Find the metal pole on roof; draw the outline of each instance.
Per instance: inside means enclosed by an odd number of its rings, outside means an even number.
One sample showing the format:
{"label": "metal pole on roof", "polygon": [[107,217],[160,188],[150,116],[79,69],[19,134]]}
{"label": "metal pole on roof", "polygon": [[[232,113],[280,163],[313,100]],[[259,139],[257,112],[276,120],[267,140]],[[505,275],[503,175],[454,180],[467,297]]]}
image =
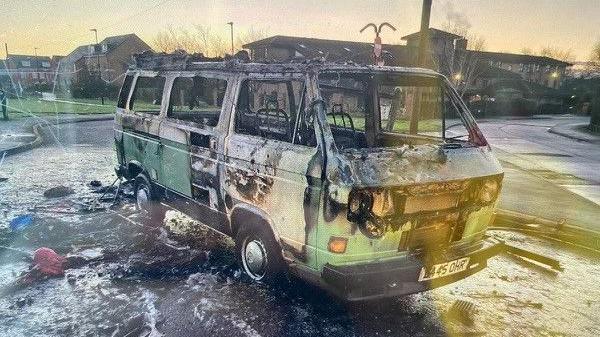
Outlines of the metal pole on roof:
{"label": "metal pole on roof", "polygon": [[34,47],[34,55],[37,59],[38,53],[37,55],[37,50],[40,48]]}
{"label": "metal pole on roof", "polygon": [[234,24],[233,22],[229,22],[226,24],[230,25],[231,41],[231,54],[233,57],[234,53],[234,30],[233,26]]}

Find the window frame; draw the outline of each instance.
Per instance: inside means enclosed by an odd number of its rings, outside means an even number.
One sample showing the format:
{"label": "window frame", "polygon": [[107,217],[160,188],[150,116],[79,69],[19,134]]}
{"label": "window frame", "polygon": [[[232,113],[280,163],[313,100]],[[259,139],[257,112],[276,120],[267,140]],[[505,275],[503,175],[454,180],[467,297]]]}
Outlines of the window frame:
{"label": "window frame", "polygon": [[[252,75],[239,78],[234,102],[232,112],[232,117],[230,123],[230,129],[232,134],[277,142],[289,145],[298,146],[302,146],[308,148],[314,148],[318,145],[312,146],[297,143],[297,132],[300,120],[300,116],[302,112],[306,112],[308,108],[306,105],[307,98],[308,100],[309,79],[305,74],[299,73],[294,73],[283,76],[272,76],[268,74],[261,74],[253,76]],[[301,83],[300,93],[299,97],[294,97],[297,108],[296,115],[293,119],[290,117],[292,128],[290,136],[291,140],[287,141],[240,132],[236,131],[236,125],[238,117],[239,100],[240,100],[244,85],[250,81],[261,82],[297,82]],[[316,130],[313,129],[316,138]]]}
{"label": "window frame", "polygon": [[[126,110],[134,113],[149,116],[155,116],[153,117],[163,116],[165,112],[165,96],[167,92],[168,77],[158,72],[140,72],[135,75],[127,102]],[[132,104],[136,102],[134,98],[138,87],[138,82],[140,78],[156,78],[160,77],[164,79],[160,109],[158,112],[141,111],[135,110]]]}
{"label": "window frame", "polygon": [[[234,87],[234,80],[230,77],[224,74],[220,74],[212,72],[192,72],[188,73],[177,73],[168,77],[165,86],[169,90],[165,90],[166,102],[164,98],[164,119],[177,123],[184,123],[192,125],[195,127],[202,128],[214,129],[218,127],[226,116],[227,100],[232,88]],[[226,85],[222,105],[221,103],[219,118],[215,126],[205,125],[192,121],[180,119],[170,116],[169,115],[169,109],[171,105],[171,94],[175,84],[175,81],[179,78],[188,78],[192,79],[196,77],[200,77],[225,81]]]}

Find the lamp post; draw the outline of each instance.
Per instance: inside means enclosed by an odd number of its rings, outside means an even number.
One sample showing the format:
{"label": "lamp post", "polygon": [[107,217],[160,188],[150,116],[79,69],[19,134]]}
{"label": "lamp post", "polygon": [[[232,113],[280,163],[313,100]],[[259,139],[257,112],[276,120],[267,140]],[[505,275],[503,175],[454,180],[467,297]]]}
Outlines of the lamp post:
{"label": "lamp post", "polygon": [[230,25],[231,43],[231,54],[233,57],[234,53],[234,31],[233,27],[234,23],[233,22],[229,22],[226,24]]}
{"label": "lamp post", "polygon": [[[90,29],[90,31],[94,32],[95,36],[95,44],[94,51],[96,54],[97,64],[98,82],[99,84],[102,80],[101,75],[100,60],[100,56],[98,52],[96,51],[96,47],[98,44],[98,33],[97,29],[93,28],[95,29]],[[101,104],[104,105],[104,99],[103,94],[101,89],[100,96],[101,100]]]}
{"label": "lamp post", "polygon": [[37,53],[38,48],[36,47],[34,47],[34,55],[37,59],[38,54]]}

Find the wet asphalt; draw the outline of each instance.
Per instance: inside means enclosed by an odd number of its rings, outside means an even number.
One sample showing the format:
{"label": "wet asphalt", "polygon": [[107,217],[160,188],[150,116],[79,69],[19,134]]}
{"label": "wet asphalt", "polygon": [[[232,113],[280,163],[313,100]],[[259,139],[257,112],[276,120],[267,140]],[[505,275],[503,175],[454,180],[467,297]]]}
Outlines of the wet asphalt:
{"label": "wet asphalt", "polygon": [[[72,256],[72,265],[64,277],[41,281],[26,287],[14,287],[16,278],[30,265],[19,253],[0,249],[0,336],[433,336],[504,336],[508,335],[575,336],[597,336],[600,332],[600,269],[599,258],[577,249],[514,233],[496,232],[491,233],[509,242],[558,259],[566,269],[557,273],[509,256],[499,256],[491,260],[488,268],[468,279],[428,292],[391,300],[354,304],[343,303],[316,288],[294,279],[275,287],[253,284],[243,277],[233,258],[230,240],[200,227],[193,237],[176,236],[135,213],[131,201],[125,195],[116,206],[111,207],[111,201],[98,203],[99,209],[90,211],[88,206],[102,193],[88,184],[95,179],[108,186],[115,178],[112,170],[115,160],[112,144],[112,122],[89,122],[53,128],[44,147],[6,158],[0,169],[0,176],[9,179],[0,183],[0,245],[30,252],[45,245],[64,255]],[[6,226],[11,219],[21,214],[33,214],[33,224],[21,233],[13,233]],[[57,186],[70,186],[74,193],[64,197],[48,198],[43,196],[44,191]],[[472,303],[473,310],[463,315],[454,315],[450,309],[457,299]]]}

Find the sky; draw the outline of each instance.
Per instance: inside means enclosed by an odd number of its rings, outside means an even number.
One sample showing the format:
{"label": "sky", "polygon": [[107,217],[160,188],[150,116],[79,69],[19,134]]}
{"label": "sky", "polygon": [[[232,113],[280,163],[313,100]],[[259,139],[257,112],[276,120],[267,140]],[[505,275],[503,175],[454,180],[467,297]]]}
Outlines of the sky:
{"label": "sky", "polygon": [[[78,46],[92,43],[95,39],[91,28],[97,28],[100,40],[106,36],[135,33],[151,45],[157,33],[171,26],[190,29],[197,24],[209,25],[214,32],[222,32],[224,38],[229,38],[229,21],[233,21],[237,32],[251,29],[264,31],[269,35],[286,35],[371,42],[373,38],[372,30],[360,35],[359,30],[367,23],[389,22],[397,28],[397,32],[383,31],[382,38],[384,43],[401,43],[401,37],[419,30],[422,0],[298,0],[294,1],[280,0],[249,1],[239,0],[6,0],[0,7],[0,43],[7,43],[10,54],[32,54],[45,55],[65,55]],[[442,27],[449,20],[459,21],[470,27],[470,32],[484,37],[488,51],[518,52],[524,47],[536,50],[548,46],[571,50],[577,60],[586,61],[594,43],[600,40],[600,0],[433,0],[431,27]],[[4,48],[0,49],[0,59],[5,57]]]}

